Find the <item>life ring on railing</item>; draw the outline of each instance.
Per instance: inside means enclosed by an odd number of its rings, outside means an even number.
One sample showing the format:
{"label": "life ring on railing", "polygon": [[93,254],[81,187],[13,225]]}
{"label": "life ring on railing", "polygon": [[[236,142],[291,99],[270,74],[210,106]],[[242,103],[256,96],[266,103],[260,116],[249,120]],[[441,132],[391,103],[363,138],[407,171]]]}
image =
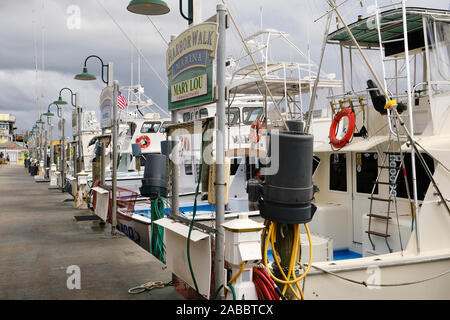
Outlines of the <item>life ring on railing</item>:
{"label": "life ring on railing", "polygon": [[181,137],[180,145],[181,147],[181,151],[189,151],[190,149],[190,139],[186,136],[182,136],[184,137]]}
{"label": "life ring on railing", "polygon": [[258,120],[254,120],[251,125],[250,132],[250,137],[251,139],[254,143],[258,143],[261,137],[262,133],[262,125],[260,121]]}
{"label": "life ring on railing", "polygon": [[136,139],[136,143],[139,143],[142,149],[148,148],[150,146],[151,142],[150,138],[146,135],[143,135]]}
{"label": "life ring on railing", "polygon": [[[339,149],[345,146],[350,140],[353,134],[355,127],[355,114],[351,108],[345,108],[338,112],[331,123],[329,135],[330,143],[333,147]],[[336,130],[338,125],[340,121],[344,117],[348,117],[349,123],[345,136],[341,139],[336,139]]]}

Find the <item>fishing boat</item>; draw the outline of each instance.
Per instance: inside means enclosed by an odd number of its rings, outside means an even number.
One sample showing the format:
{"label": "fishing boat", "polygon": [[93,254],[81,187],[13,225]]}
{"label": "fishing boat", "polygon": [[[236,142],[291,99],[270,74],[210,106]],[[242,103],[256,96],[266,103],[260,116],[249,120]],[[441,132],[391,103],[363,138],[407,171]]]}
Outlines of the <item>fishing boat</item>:
{"label": "fishing boat", "polygon": [[[280,218],[281,212],[290,212],[284,204],[272,217],[265,213],[266,225],[251,223],[245,213],[240,219],[222,224],[230,236],[225,238],[225,257],[228,276],[221,287],[216,288],[216,295],[223,286],[228,288],[227,299],[260,298],[261,284],[251,279],[264,269],[282,289],[282,293],[268,298],[286,296],[291,299],[447,299],[450,280],[449,196],[450,192],[449,133],[447,123],[450,117],[449,64],[449,11],[424,8],[406,8],[406,1],[390,6],[380,6],[375,2],[376,14],[347,25],[332,0],[317,75],[309,81],[312,94],[308,113],[297,116],[288,106],[284,115],[273,96],[270,79],[263,76],[271,64],[253,65],[253,72],[260,91],[265,89],[274,104],[273,112],[265,111],[265,124],[273,137],[276,129],[285,130],[285,121],[291,131],[297,120],[305,120],[297,132],[284,134],[302,136],[313,132],[312,187],[304,188],[314,194],[311,204],[300,202],[310,216],[291,222]],[[326,45],[340,45],[343,78],[349,68],[353,76],[342,84],[342,93],[333,92],[327,96],[330,114],[327,121],[314,121],[315,94],[321,80],[320,71]],[[197,272],[184,272],[172,262],[171,267],[192,288],[195,273],[202,295],[208,296],[210,279],[198,271],[203,268],[196,263]],[[362,73],[355,65],[345,66],[345,60],[352,62],[355,49],[364,60],[364,68],[369,70],[363,82],[355,83],[354,72]],[[290,189],[293,181],[309,180],[302,175],[285,178],[284,186],[263,185],[265,191],[274,188]],[[284,278],[274,276],[275,270],[280,274],[280,254],[289,260],[289,275]],[[292,245],[284,247],[285,251],[271,254],[271,250],[279,249],[285,237],[293,240]],[[172,222],[158,223],[169,231],[181,235]],[[202,237],[197,234],[191,246],[199,248],[200,239],[209,237],[205,230]],[[334,13],[340,24],[336,31],[329,32]],[[270,194],[263,194],[261,204],[266,211]],[[279,158],[295,157],[286,148]],[[299,234],[299,224],[305,224],[306,234]],[[177,244],[174,240],[167,246],[176,252]],[[253,251],[262,248],[259,261]],[[344,50],[348,50],[351,59],[344,59]],[[240,238],[241,232],[248,232],[248,236]],[[252,85],[239,87],[248,91]],[[230,86],[230,93],[240,88]],[[304,194],[301,187],[296,195]],[[295,172],[301,172],[302,168],[296,167]],[[257,239],[262,234],[262,245]],[[374,61],[379,68],[374,70]]]}
{"label": "fishing boat", "polygon": [[[351,79],[346,81],[341,94],[335,94],[328,97],[333,116],[328,139],[314,139],[314,154],[318,163],[312,178],[319,191],[315,193],[316,215],[308,225],[312,233],[331,238],[333,247],[339,254],[333,261],[310,262],[304,266],[310,269],[304,294],[306,299],[447,299],[450,280],[449,196],[450,192],[449,132],[447,124],[450,118],[449,61],[450,34],[449,11],[426,8],[408,8],[403,1],[395,6],[376,6],[376,14],[347,25],[335,6],[331,11],[337,14],[341,27],[327,35],[327,45],[340,45],[342,69],[353,72]],[[344,49],[348,52],[350,64],[355,50],[362,58],[368,71],[365,81],[357,83],[354,74],[359,66],[344,64]]]}

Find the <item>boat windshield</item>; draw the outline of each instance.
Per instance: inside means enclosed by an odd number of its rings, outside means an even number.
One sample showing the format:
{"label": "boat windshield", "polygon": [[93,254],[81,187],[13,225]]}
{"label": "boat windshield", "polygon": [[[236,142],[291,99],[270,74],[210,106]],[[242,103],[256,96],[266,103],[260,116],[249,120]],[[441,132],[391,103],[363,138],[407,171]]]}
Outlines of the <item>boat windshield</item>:
{"label": "boat windshield", "polygon": [[159,121],[153,121],[149,122],[144,122],[141,129],[141,133],[157,133],[161,125],[161,122]]}
{"label": "boat windshield", "polygon": [[251,125],[254,120],[260,120],[261,116],[263,112],[263,108],[261,107],[244,107],[243,110],[243,123],[247,125]]}
{"label": "boat windshield", "polygon": [[232,107],[226,109],[226,119],[228,123],[228,125],[234,125],[239,123],[240,121],[240,111],[238,107]]}
{"label": "boat windshield", "polygon": [[442,84],[445,84],[447,90],[450,83],[450,22],[432,18],[427,19],[427,36],[430,47],[429,55],[430,55],[430,79],[434,84],[432,87],[435,94],[443,90]]}
{"label": "boat windshield", "polygon": [[171,122],[169,121],[164,121],[161,126],[160,130],[158,130],[162,133],[166,133],[166,130],[168,126]]}

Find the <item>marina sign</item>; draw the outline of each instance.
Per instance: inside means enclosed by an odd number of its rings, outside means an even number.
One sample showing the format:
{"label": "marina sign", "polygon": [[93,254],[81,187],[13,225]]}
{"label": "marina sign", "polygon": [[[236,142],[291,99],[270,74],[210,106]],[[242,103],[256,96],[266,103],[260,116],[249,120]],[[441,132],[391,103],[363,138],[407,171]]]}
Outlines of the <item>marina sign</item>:
{"label": "marina sign", "polygon": [[171,42],[166,53],[166,65],[169,82],[168,91],[168,104],[169,110],[198,106],[214,102],[214,89],[213,62],[216,53],[218,33],[217,30],[217,23],[208,23],[197,24],[185,31]]}
{"label": "marina sign", "polygon": [[105,128],[109,128],[113,126],[112,116],[113,96],[113,87],[111,86],[107,86],[102,90],[99,103],[100,103],[100,118],[101,116],[100,124],[102,129]]}
{"label": "marina sign", "polygon": [[207,74],[203,74],[196,77],[179,82],[172,85],[171,90],[171,102],[174,102],[194,97],[201,96],[207,94]]}

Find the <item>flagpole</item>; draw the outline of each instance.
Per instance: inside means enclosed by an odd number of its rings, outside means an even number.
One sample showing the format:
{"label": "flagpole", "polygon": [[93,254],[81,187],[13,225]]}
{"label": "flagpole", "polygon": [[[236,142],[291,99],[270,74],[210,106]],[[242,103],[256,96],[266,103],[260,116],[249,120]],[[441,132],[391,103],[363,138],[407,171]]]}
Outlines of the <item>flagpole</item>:
{"label": "flagpole", "polygon": [[117,222],[117,203],[116,201],[117,195],[117,147],[118,125],[117,114],[118,98],[119,84],[117,80],[113,80],[113,125],[112,132],[113,138],[112,155],[113,159],[112,178],[112,206],[111,223],[112,227],[111,232],[114,236],[116,232]]}

